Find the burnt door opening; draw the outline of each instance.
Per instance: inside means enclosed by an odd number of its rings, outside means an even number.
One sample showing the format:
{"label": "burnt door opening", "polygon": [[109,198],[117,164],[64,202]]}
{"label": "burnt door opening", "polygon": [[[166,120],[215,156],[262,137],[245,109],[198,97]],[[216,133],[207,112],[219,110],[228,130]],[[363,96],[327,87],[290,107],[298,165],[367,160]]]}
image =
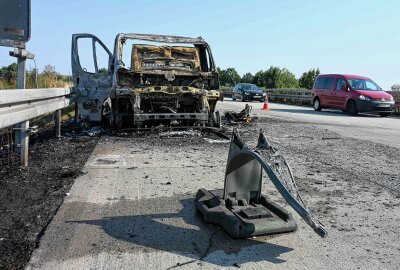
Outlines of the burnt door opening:
{"label": "burnt door opening", "polygon": [[74,87],[76,93],[79,118],[88,121],[101,121],[107,113],[106,102],[111,93],[113,72],[114,70],[114,56],[104,44],[96,36],[89,34],[74,34],[72,37],[72,46],[71,59]]}

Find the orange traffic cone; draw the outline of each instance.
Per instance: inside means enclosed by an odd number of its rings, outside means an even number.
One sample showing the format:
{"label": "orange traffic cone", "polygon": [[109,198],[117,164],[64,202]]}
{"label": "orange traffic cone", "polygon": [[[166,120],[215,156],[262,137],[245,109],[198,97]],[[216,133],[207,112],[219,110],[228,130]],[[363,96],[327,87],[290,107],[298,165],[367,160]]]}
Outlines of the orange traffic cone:
{"label": "orange traffic cone", "polygon": [[269,94],[265,93],[264,104],[262,110],[270,110],[269,104],[268,103],[268,95]]}

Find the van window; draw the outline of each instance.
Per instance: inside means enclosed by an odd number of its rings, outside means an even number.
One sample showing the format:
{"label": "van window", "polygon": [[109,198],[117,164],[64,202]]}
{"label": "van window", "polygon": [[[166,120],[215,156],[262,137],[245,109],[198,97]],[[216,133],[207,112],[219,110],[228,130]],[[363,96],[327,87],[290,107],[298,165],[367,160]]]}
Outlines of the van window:
{"label": "van window", "polygon": [[326,78],[324,77],[319,77],[316,82],[315,84],[315,88],[318,89],[323,89],[325,84]]}
{"label": "van window", "polygon": [[332,89],[334,84],[335,78],[326,78],[324,89]]}
{"label": "van window", "polygon": [[338,79],[336,85],[335,89],[337,90],[341,90],[341,86],[343,85],[347,86],[347,85],[346,81],[342,79]]}
{"label": "van window", "polygon": [[315,84],[315,88],[318,89],[332,89],[334,85],[335,78],[325,77],[319,77],[316,82]]}

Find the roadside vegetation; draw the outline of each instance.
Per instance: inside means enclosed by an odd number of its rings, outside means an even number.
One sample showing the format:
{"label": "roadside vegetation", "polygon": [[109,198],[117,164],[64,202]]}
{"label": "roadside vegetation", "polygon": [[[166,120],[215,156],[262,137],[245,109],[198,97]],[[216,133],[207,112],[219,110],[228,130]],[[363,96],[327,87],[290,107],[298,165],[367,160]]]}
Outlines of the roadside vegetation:
{"label": "roadside vegetation", "polygon": [[[28,70],[26,73],[26,88],[46,88],[67,87],[72,85],[70,76],[60,74],[56,72],[54,66],[46,65],[42,71],[36,69]],[[0,68],[0,90],[9,89],[16,89],[17,71],[17,66],[16,62],[11,64]]]}
{"label": "roadside vegetation", "polygon": [[[27,71],[26,76],[26,89],[45,88],[50,88],[67,87],[72,86],[72,84],[70,76],[60,74],[55,71],[54,66],[46,65],[42,71],[34,69]],[[12,89],[16,89],[17,71],[17,65],[18,64],[14,63],[7,66],[0,67],[0,90]],[[31,121],[31,126],[36,125],[40,128],[46,128],[53,125],[54,119],[54,114],[50,113],[33,119]],[[74,117],[75,112],[73,104],[69,107],[62,109],[62,121],[66,121]]]}
{"label": "roadside vegetation", "polygon": [[399,91],[400,93],[400,83],[396,84],[395,84],[391,86],[391,91]]}
{"label": "roadside vegetation", "polygon": [[[266,70],[260,70],[253,75],[252,73],[248,72],[240,76],[237,71],[233,68],[222,69],[218,68],[221,86],[223,89],[232,87],[238,83],[251,83],[266,89],[309,89],[311,90],[316,77],[321,74],[319,68],[313,68],[305,72],[297,79],[294,73],[290,72],[287,68],[281,68],[274,66],[272,66]],[[391,86],[391,91],[400,91],[400,82]]]}
{"label": "roadside vegetation", "polygon": [[254,75],[248,72],[241,77],[234,68],[222,69],[218,68],[220,79],[221,86],[233,87],[236,84],[241,82],[244,83],[252,83],[264,88],[269,89],[311,89],[314,81],[316,77],[320,74],[320,70],[317,68],[310,69],[310,70],[303,73],[299,79],[296,78],[295,74],[291,72],[286,68],[281,68],[272,66],[266,70],[261,70],[255,73]]}

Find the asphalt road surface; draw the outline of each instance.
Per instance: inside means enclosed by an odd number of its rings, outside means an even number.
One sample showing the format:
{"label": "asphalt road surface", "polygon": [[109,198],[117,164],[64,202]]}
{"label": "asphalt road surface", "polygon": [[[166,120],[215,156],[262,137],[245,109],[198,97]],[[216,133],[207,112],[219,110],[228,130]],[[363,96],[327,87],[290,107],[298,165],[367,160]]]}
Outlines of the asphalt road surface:
{"label": "asphalt road surface", "polygon": [[[297,121],[324,128],[349,138],[355,138],[383,144],[400,148],[400,117],[388,117],[384,118],[373,114],[360,114],[356,117],[348,115],[339,110],[334,110],[324,109],[320,112],[316,112],[310,107],[270,103],[271,111],[259,111],[263,107],[263,103],[252,102],[248,103],[254,107],[252,113],[260,117],[276,117],[293,121]],[[223,111],[231,109],[239,110],[244,107],[245,102],[232,102],[228,97],[226,101],[219,103],[219,110]]]}
{"label": "asphalt road surface", "polygon": [[[29,263],[28,269],[233,269],[244,269],[400,269],[400,241],[398,237],[400,218],[400,158],[398,154],[400,145],[400,119],[370,116],[350,117],[339,112],[329,111],[317,113],[306,107],[272,104],[270,111],[261,111],[262,103],[252,102],[253,113],[260,117],[255,123],[238,127],[244,139],[254,145],[258,128],[263,128],[271,141],[284,155],[291,165],[303,196],[311,211],[327,226],[329,233],[327,238],[321,239],[294,213],[299,229],[293,233],[236,240],[232,240],[219,227],[204,223],[193,206],[194,195],[199,188],[215,189],[222,188],[229,143],[223,142],[213,143],[195,135],[187,138],[161,138],[155,135],[140,137],[116,137],[102,136],[84,168],[84,174],[77,178],[66,199],[48,227]],[[277,192],[269,183],[269,179],[263,179],[263,192],[290,211]],[[218,106],[221,111],[229,109],[239,110],[244,107],[244,103],[225,101]]]}

